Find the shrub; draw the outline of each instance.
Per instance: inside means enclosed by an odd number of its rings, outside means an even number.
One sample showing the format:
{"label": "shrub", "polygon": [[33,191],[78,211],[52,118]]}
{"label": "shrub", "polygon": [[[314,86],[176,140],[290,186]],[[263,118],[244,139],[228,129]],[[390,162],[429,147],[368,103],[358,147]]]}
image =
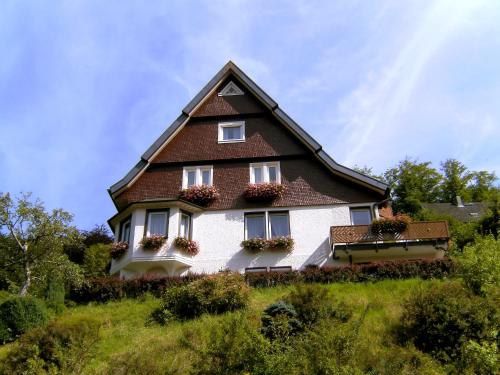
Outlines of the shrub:
{"label": "shrub", "polygon": [[282,237],[278,237],[268,240],[267,243],[267,247],[272,250],[285,251],[292,251],[294,246],[294,240],[290,237],[280,236]]}
{"label": "shrub", "polygon": [[[178,319],[184,320],[195,318],[204,313],[220,314],[229,311],[234,311],[246,307],[249,299],[249,289],[240,275],[225,272],[215,275],[208,276],[184,286],[174,287],[165,290],[159,310],[152,313],[151,318],[166,316],[170,317],[170,313]],[[157,322],[165,324],[165,319],[161,318]]]}
{"label": "shrub", "polygon": [[110,251],[110,255],[112,259],[118,259],[123,256],[126,252],[129,246],[128,242],[116,242],[111,245]]}
{"label": "shrub", "polygon": [[277,183],[261,183],[259,184],[248,184],[244,192],[244,196],[248,201],[253,202],[269,202],[278,198],[282,197],[285,191],[285,186],[281,184]]}
{"label": "shrub", "polygon": [[199,250],[199,246],[197,242],[184,237],[176,237],[174,241],[174,246],[182,250],[186,253],[193,256],[198,254]]}
{"label": "shrub", "polygon": [[94,350],[99,337],[100,322],[93,318],[80,318],[71,320],[53,322],[42,328],[37,328],[24,335],[9,353],[4,364],[3,372],[11,374],[39,373],[81,373],[84,366],[92,356]]}
{"label": "shrub", "polygon": [[179,198],[198,205],[201,206],[206,206],[219,197],[219,194],[217,190],[214,186],[202,185],[195,185],[185,189],[181,190],[179,194]]}
{"label": "shrub", "polygon": [[279,301],[270,305],[265,309],[261,318],[262,326],[261,331],[263,335],[272,340],[277,338],[284,340],[294,335],[300,331],[302,327],[301,321],[297,318],[298,314],[293,305],[290,304],[283,301]]}
{"label": "shrub", "polygon": [[298,319],[305,325],[309,326],[315,323],[320,319],[326,318],[332,316],[333,312],[333,301],[327,289],[318,285],[300,284],[295,286],[288,296],[284,299],[296,309]]}
{"label": "shrub", "polygon": [[150,236],[146,236],[141,239],[140,244],[142,246],[144,250],[156,251],[160,249],[166,242],[166,238],[165,237],[161,235],[156,235],[154,234]]}
{"label": "shrub", "polygon": [[22,334],[35,327],[45,324],[48,319],[48,313],[43,303],[37,299],[32,297],[14,297],[7,300],[0,305],[0,339],[3,343],[14,340]]}
{"label": "shrub", "polygon": [[266,240],[261,238],[253,238],[242,241],[241,246],[246,250],[253,252],[258,252],[262,251],[266,248],[267,244]]}
{"label": "shrub", "polygon": [[438,359],[445,362],[457,360],[460,356],[460,351],[463,344],[471,339],[478,342],[487,341],[493,341],[492,333],[497,329],[500,323],[498,307],[491,301],[475,295],[456,283],[449,283],[427,290],[416,291],[404,305],[403,313],[401,319],[401,332],[404,339],[411,340],[417,348],[432,355]]}
{"label": "shrub", "polygon": [[110,256],[109,249],[111,245],[107,244],[98,243],[90,246],[86,251],[84,255],[83,265],[84,273],[86,277],[100,277],[105,276],[109,274],[110,260]]}
{"label": "shrub", "polygon": [[411,220],[409,216],[401,214],[397,214],[392,218],[385,218],[372,221],[371,229],[373,233],[399,233],[404,232],[407,228],[410,221]]}
{"label": "shrub", "polygon": [[457,365],[458,370],[462,373],[468,374],[483,375],[497,374],[500,373],[500,358],[498,354],[498,347],[496,342],[484,342],[480,344],[475,341],[470,340],[462,346],[461,359]]}
{"label": "shrub", "polygon": [[457,257],[460,267],[460,272],[467,287],[476,294],[483,295],[489,288],[500,285],[500,239],[495,240],[493,236],[476,237],[474,243],[464,247],[462,256]]}

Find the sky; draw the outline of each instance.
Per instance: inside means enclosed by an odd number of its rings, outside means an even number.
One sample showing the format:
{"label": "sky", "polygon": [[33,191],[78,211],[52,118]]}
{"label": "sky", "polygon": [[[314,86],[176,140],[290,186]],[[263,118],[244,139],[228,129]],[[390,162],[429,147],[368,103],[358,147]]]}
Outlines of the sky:
{"label": "sky", "polygon": [[143,153],[180,113],[182,109],[230,58],[260,86],[338,162],[347,166],[368,166],[379,174],[406,157],[432,162],[435,167],[448,158],[458,159],[472,170],[488,170],[500,174],[500,0],[454,0],[236,1],[36,1],[2,0],[0,4],[0,192],[31,192],[45,202],[47,208],[62,208],[74,214],[74,224],[84,230],[103,223],[116,212],[107,192],[108,187],[123,177]]}

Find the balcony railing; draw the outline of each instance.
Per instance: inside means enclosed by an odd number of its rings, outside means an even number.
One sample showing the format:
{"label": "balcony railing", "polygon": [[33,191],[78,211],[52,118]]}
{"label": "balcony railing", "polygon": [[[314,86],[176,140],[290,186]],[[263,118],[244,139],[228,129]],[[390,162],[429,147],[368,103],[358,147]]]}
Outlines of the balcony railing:
{"label": "balcony railing", "polygon": [[426,221],[422,222],[413,222],[409,223],[407,229],[400,233],[373,233],[370,225],[333,226],[331,226],[330,233],[332,244],[349,243],[383,242],[386,241],[405,241],[428,240],[449,240],[448,225],[446,221]]}

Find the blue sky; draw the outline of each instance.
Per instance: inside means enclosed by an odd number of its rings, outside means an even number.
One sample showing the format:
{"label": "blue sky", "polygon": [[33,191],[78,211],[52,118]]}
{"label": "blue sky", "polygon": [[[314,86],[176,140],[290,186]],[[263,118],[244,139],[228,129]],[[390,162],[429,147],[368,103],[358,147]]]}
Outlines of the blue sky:
{"label": "blue sky", "polygon": [[3,0],[0,6],[0,192],[31,191],[43,200],[49,208],[61,207],[75,214],[75,224],[84,229],[105,221],[116,212],[106,189],[123,176],[164,129],[179,115],[182,108],[229,59],[233,60],[281,105],[283,109],[322,144],[334,159],[348,166],[367,165],[380,173],[406,156],[432,161],[436,166],[446,158],[457,158],[474,170],[486,169],[500,173],[500,2],[475,0],[393,1],[169,1],[31,1]]}

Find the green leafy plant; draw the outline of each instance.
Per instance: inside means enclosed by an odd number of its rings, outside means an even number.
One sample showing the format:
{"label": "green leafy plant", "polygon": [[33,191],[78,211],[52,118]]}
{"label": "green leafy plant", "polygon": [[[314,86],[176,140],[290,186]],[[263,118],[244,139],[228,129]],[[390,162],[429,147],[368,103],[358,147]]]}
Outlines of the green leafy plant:
{"label": "green leafy plant", "polygon": [[262,251],[266,248],[267,244],[267,240],[260,238],[253,238],[242,241],[241,246],[246,250],[253,252],[258,252]]}
{"label": "green leafy plant", "polygon": [[282,236],[267,240],[266,244],[268,249],[278,251],[285,251],[289,252],[293,250],[294,246],[294,240],[290,237],[285,236]]}
{"label": "green leafy plant", "polygon": [[156,251],[160,249],[166,242],[166,238],[164,236],[160,235],[154,235],[154,234],[150,236],[146,236],[141,239],[140,244],[143,248],[145,250],[152,251]]}
{"label": "green leafy plant", "polygon": [[38,299],[31,297],[15,297],[7,300],[0,305],[0,342],[4,343],[14,340],[22,334],[35,327],[45,324],[48,319],[48,314],[44,304]]}
{"label": "green leafy plant", "polygon": [[297,317],[298,315],[293,305],[283,301],[279,301],[270,305],[265,309],[261,318],[262,326],[261,331],[263,335],[272,340],[277,339],[285,340],[289,338],[302,330],[302,325],[300,321]]}
{"label": "green leafy plant", "polygon": [[404,232],[407,228],[411,220],[409,216],[400,214],[390,218],[384,218],[373,221],[371,225],[371,229],[373,233],[399,233]]}

